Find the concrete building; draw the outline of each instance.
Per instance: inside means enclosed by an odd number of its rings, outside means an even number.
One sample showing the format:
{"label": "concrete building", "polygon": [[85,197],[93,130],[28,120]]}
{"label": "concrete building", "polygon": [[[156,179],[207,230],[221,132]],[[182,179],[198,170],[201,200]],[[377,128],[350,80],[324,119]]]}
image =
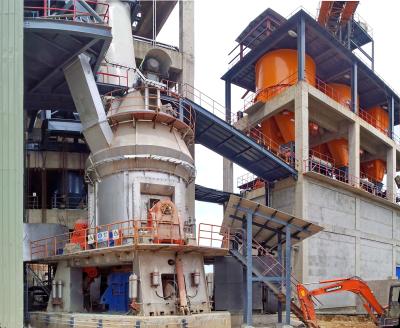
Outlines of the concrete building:
{"label": "concrete building", "polygon": [[[267,10],[254,20],[238,38],[237,57],[235,64],[223,77],[226,82],[227,109],[230,107],[230,84],[234,84],[254,93],[245,111],[234,125],[252,136],[293,165],[298,173],[297,177],[265,180],[265,186],[255,177],[239,178],[238,185],[245,197],[297,216],[307,218],[323,227],[324,231],[304,241],[295,251],[293,268],[297,278],[306,284],[332,278],[358,276],[365,280],[384,280],[396,277],[396,269],[400,267],[399,224],[400,207],[395,179],[396,173],[400,168],[400,145],[392,128],[399,123],[399,97],[373,72],[373,56],[370,57],[372,66],[367,66],[352,52],[356,47],[329,33],[304,11],[300,11],[287,20],[274,12]],[[295,75],[271,87],[260,90],[257,68],[264,54],[271,53],[277,49],[295,49]],[[262,123],[282,113],[292,115],[292,123],[286,126],[293,132],[294,140],[283,149],[268,143]],[[341,138],[345,140],[348,151],[348,163],[343,171],[335,166],[335,162],[315,151],[319,146]],[[363,163],[368,163],[372,160],[380,160],[386,163],[386,185],[376,183],[363,172]],[[356,307],[355,297],[340,294],[322,298],[323,308]],[[369,108],[379,104],[388,112],[388,126],[384,131],[364,108]],[[344,102],[334,94],[335,82],[349,86],[348,101]],[[224,187],[231,192],[233,180],[230,164],[226,162],[224,166]],[[317,80],[310,81],[307,55],[316,62]],[[274,66],[268,66],[264,79],[274,75]],[[245,57],[241,53],[244,48],[248,52]],[[265,135],[257,136],[261,129]],[[372,38],[368,37],[365,42],[371,42]],[[227,111],[227,118],[231,119],[231,115]],[[317,133],[312,130],[316,126]]]}

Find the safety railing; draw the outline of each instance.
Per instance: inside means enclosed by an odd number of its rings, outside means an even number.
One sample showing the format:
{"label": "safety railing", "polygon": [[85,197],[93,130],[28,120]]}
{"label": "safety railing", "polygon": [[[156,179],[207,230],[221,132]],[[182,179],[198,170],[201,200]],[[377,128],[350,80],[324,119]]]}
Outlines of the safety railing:
{"label": "safety railing", "polygon": [[373,126],[385,135],[390,137],[389,129],[387,127],[388,124],[376,118],[366,111],[360,108],[359,109],[358,116],[368,123]]}
{"label": "safety railing", "polygon": [[[42,18],[48,19],[63,20],[75,21],[89,23],[99,23],[108,24],[109,18],[109,7],[108,3],[95,0],[85,0],[83,6],[80,0],[72,0],[68,2],[64,0],[38,0],[36,1],[29,1],[29,5],[24,6],[24,17],[37,19]],[[96,7],[102,10],[98,10],[100,13],[95,12]]]}
{"label": "safety railing", "polygon": [[204,223],[200,223],[197,231],[198,235],[198,245],[201,246],[214,247],[228,249],[229,247],[230,232],[229,228],[223,227],[216,225]]}
{"label": "safety railing", "polygon": [[[253,266],[263,277],[280,277],[282,278],[281,282],[277,282],[273,283],[280,292],[287,290],[287,282],[284,278],[286,275],[286,269],[282,262],[282,258],[279,262],[278,254],[274,255],[256,240],[252,238],[252,254]],[[236,251],[243,256],[245,254],[246,240],[244,229],[232,229],[230,232],[230,248]],[[294,290],[299,282],[293,275],[290,275],[290,280],[289,282],[292,290]],[[297,301],[295,293],[293,293],[292,296],[295,302]]]}
{"label": "safety railing", "polygon": [[52,208],[65,209],[69,209],[86,208],[87,204],[87,199],[86,195],[82,196],[62,195],[54,194],[52,197],[51,202],[51,206]]}
{"label": "safety railing", "polygon": [[255,175],[251,173],[247,173],[243,175],[242,175],[237,178],[237,187],[241,190],[252,190],[264,187],[265,185],[265,180],[261,178],[260,178]]}
{"label": "safety railing", "polygon": [[179,52],[179,47],[172,45],[160,42],[153,39],[147,38],[137,35],[133,34],[133,39],[138,41],[150,44],[155,47],[163,48],[166,49],[174,51]]}
{"label": "safety railing", "polygon": [[[178,120],[186,125],[181,126],[183,135],[193,138],[193,133],[189,134],[189,129],[194,133],[196,121],[196,114],[192,107],[179,101],[179,97],[174,104],[169,103],[167,104],[162,104],[162,96],[169,94],[168,90],[161,88],[149,86],[142,86],[135,89],[139,92],[130,93],[122,97],[114,95],[113,92],[108,93],[102,97],[108,114],[111,118],[110,119],[112,127],[122,123],[126,123],[133,122],[138,119],[145,120],[145,116],[144,113],[153,113],[153,116],[147,120],[158,121],[168,125],[174,125]],[[122,114],[128,110],[130,111],[130,116],[124,121],[119,120],[117,121],[111,117],[114,115]],[[137,117],[134,115],[136,114],[140,115]]]}
{"label": "safety railing", "polygon": [[[36,260],[56,256],[74,254],[79,252],[125,245],[152,244],[171,244],[184,245],[184,236],[181,235],[181,229],[179,224],[170,222],[154,221],[153,225],[146,220],[129,220],[127,221],[116,222],[71,232],[31,241],[30,244],[30,250],[31,260]],[[216,225],[200,223],[198,230],[198,245],[221,248],[228,248],[229,230]]]}
{"label": "safety railing", "polygon": [[[370,176],[364,173],[360,172],[360,177],[357,177],[350,174],[345,170],[334,166],[325,161],[319,160],[314,156],[310,156],[308,159],[304,160],[304,168],[305,172],[313,172],[327,177],[347,184],[353,187],[364,190],[371,194],[381,198],[387,199],[391,201],[393,200],[391,192],[387,191],[384,184],[376,180]],[[397,201],[397,194],[396,197],[396,203]]]}

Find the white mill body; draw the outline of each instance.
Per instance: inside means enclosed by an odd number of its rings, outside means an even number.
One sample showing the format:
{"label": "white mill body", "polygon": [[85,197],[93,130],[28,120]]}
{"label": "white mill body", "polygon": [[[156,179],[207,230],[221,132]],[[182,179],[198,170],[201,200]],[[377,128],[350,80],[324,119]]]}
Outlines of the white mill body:
{"label": "white mill body", "polygon": [[[81,55],[79,59],[63,70],[83,125],[85,138],[91,150],[86,169],[92,185],[89,189],[89,196],[92,200],[95,225],[101,225],[133,219],[146,220],[150,200],[168,198],[176,204],[182,221],[188,220],[188,210],[186,204],[187,185],[195,178],[194,162],[183,134],[175,128],[159,121],[140,118],[137,113],[150,114],[160,110],[160,100],[155,101],[155,107],[145,108],[145,94],[144,89],[130,89],[127,94],[119,98],[114,98],[106,116],[87,56]],[[108,61],[124,66],[135,67],[129,4],[117,0],[106,0],[109,5],[109,23],[112,28],[113,39],[106,56]],[[152,92],[157,96],[161,92]],[[167,115],[161,111],[160,115]]]}

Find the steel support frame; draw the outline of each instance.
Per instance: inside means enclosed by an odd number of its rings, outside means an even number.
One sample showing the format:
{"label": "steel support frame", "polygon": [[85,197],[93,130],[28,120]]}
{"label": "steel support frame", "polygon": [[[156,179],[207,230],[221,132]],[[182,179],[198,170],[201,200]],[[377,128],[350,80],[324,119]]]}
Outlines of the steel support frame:
{"label": "steel support frame", "polygon": [[[286,313],[285,318],[285,324],[290,325],[291,307],[291,240],[292,225],[288,223],[285,227],[285,262],[283,265],[283,246],[282,233],[278,232],[278,261],[285,269],[281,276],[277,277],[265,277],[261,278],[257,277],[253,277],[252,241],[253,216],[256,212],[246,209],[246,220],[243,224],[243,228],[245,228],[246,236],[246,251],[245,290],[245,305],[243,322],[248,326],[252,326],[252,315],[253,309],[252,305],[253,301],[253,282],[258,282],[271,281],[281,283],[281,290],[285,285],[286,289],[285,309]],[[278,301],[278,323],[282,323],[282,303]]]}
{"label": "steel support frame", "polygon": [[394,134],[393,136],[394,128],[394,98],[392,95],[390,98],[390,102],[388,107],[389,113],[389,132],[390,138],[392,138],[393,140]]}
{"label": "steel support frame", "polygon": [[298,67],[298,81],[304,81],[305,79],[305,61],[306,55],[305,46],[306,48],[305,41],[305,23],[304,16],[300,16],[300,18],[298,22],[297,33],[297,45]]}
{"label": "steel support frame", "polygon": [[354,61],[352,65],[351,74],[351,109],[353,113],[357,113],[359,104],[358,103],[358,66],[357,61]]}

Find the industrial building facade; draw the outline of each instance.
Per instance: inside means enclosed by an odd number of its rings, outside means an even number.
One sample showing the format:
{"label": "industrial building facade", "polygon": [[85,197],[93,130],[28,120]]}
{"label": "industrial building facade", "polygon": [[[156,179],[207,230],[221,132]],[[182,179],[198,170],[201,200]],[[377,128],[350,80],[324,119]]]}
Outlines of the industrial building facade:
{"label": "industrial building facade", "polygon": [[[230,68],[222,78],[225,82],[225,107],[194,88],[194,3],[190,1],[57,0],[16,2],[9,0],[0,3],[1,34],[1,117],[0,202],[1,266],[0,327],[23,327],[23,321],[33,327],[49,327],[109,324],[162,327],[166,325],[225,328],[231,326],[231,312],[239,310],[245,324],[251,325],[253,311],[278,313],[278,323],[291,324],[291,311],[307,325],[300,298],[296,294],[296,283],[315,283],[324,279],[358,276],[385,290],[400,264],[400,211],[396,173],[400,166],[400,140],[393,131],[400,122],[400,97],[374,72],[374,56],[361,48],[373,42],[367,25],[354,17],[356,5],[345,2],[332,2],[343,14],[336,16],[322,3],[317,21],[302,9],[286,19],[269,8],[257,16],[238,38]],[[194,144],[200,144],[224,157],[224,192],[195,185]],[[221,225],[195,222],[194,199],[224,205],[224,219]],[[157,35],[177,5],[179,12],[179,47],[157,42]],[[322,309],[358,312],[356,299],[338,294],[324,298]],[[231,84],[246,89],[245,109],[232,114]],[[252,173],[239,179],[240,196],[233,194],[233,162]],[[208,280],[203,264],[215,264],[215,279]],[[369,66],[354,55],[354,50],[364,51]]]}

